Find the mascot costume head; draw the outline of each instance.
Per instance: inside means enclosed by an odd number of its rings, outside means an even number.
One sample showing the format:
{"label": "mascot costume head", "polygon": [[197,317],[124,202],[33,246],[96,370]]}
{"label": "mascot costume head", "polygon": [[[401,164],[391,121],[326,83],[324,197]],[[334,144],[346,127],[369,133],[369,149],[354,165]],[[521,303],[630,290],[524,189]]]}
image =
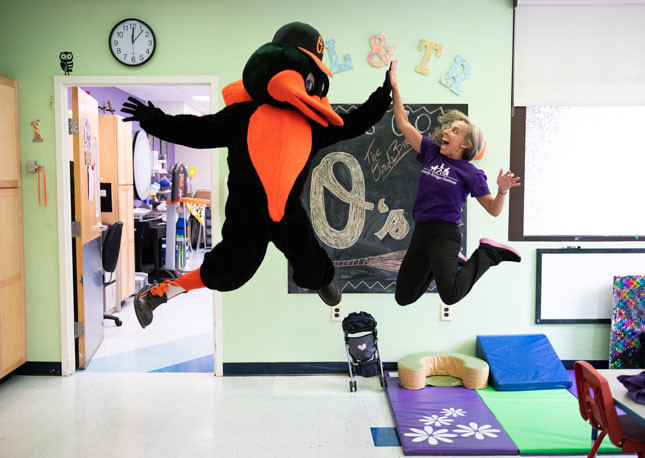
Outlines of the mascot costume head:
{"label": "mascot costume head", "polygon": [[223,88],[223,96],[226,104],[251,100],[283,108],[294,108],[310,119],[324,126],[330,124],[342,126],[344,122],[332,109],[326,96],[329,89],[329,78],[334,76],[322,61],[324,46],[324,41],[318,31],[308,24],[297,22],[292,22],[281,27],[275,34],[272,41],[263,45],[252,54],[245,66],[242,79]]}

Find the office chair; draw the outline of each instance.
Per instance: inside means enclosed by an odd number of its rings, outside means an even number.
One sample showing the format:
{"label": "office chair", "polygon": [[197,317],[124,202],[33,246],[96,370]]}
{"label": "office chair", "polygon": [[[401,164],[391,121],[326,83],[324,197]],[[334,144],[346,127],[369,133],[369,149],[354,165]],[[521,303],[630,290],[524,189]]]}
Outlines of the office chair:
{"label": "office chair", "polygon": [[[110,273],[110,280],[103,283],[104,288],[116,282],[116,279],[112,280],[112,276],[116,268],[119,256],[120,247],[123,223],[121,221],[117,221],[110,226],[107,230],[103,241],[102,258],[102,263],[104,271]],[[116,326],[121,326],[122,322],[118,317],[108,314],[104,314],[103,319],[110,319],[115,321]]]}
{"label": "office chair", "polygon": [[607,380],[586,361],[575,361],[574,369],[580,412],[583,419],[589,421],[593,429],[600,432],[594,442],[588,458],[595,457],[605,435],[609,436],[611,442],[624,453],[637,453],[639,458],[645,458],[645,432],[642,425],[629,415],[618,415]]}

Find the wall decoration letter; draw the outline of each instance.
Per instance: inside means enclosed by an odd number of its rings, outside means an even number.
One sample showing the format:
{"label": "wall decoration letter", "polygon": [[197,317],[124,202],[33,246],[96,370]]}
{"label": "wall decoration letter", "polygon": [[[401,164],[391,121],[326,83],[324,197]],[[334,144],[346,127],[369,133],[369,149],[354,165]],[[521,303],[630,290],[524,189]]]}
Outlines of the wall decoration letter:
{"label": "wall decoration letter", "polygon": [[332,73],[337,73],[353,69],[353,65],[352,63],[350,54],[346,54],[343,56],[344,60],[344,64],[339,64],[338,60],[338,56],[335,47],[335,39],[331,39],[324,42],[324,46],[328,49],[332,65],[330,69]]}
{"label": "wall decoration letter", "polygon": [[[374,34],[370,39],[370,46],[372,47],[372,51],[368,55],[368,63],[374,67],[379,67],[388,66],[392,60],[394,50],[396,46],[389,46],[385,47],[386,41],[385,37],[381,34]],[[375,54],[378,56],[379,60],[375,60]]]}
{"label": "wall decoration letter", "polygon": [[448,88],[457,95],[461,95],[461,82],[468,78],[471,72],[471,66],[461,55],[457,55],[451,67],[444,77],[440,79],[440,83]]}
{"label": "wall decoration letter", "polygon": [[435,56],[440,57],[443,49],[443,45],[422,39],[421,39],[418,47],[418,51],[422,51],[425,47],[425,52],[423,58],[422,63],[415,68],[416,72],[427,75],[429,74],[428,66],[433,50],[437,51]]}

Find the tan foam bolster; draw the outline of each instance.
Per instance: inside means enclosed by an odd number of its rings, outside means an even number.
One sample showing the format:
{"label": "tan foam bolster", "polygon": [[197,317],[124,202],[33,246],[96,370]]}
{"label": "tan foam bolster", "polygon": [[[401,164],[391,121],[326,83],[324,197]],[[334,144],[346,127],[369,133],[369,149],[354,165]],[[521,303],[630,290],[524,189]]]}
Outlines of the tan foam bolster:
{"label": "tan foam bolster", "polygon": [[398,362],[398,370],[399,384],[405,389],[423,389],[426,385],[426,377],[434,375],[449,375],[461,379],[465,387],[471,389],[483,389],[488,386],[489,366],[484,360],[464,354],[451,352],[422,352],[407,355]]}

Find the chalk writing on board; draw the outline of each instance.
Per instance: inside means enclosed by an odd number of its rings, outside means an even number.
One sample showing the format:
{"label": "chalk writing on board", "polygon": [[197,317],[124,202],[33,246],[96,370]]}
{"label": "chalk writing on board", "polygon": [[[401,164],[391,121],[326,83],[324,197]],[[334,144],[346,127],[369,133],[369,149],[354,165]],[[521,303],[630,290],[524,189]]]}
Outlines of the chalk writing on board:
{"label": "chalk writing on board", "polygon": [[[312,172],[305,185],[301,201],[310,216],[316,237],[331,259],[336,269],[335,282],[344,293],[394,293],[399,267],[408,247],[414,226],[412,211],[420,166],[414,150],[397,128],[391,107],[381,120],[363,135],[322,149],[312,162]],[[467,114],[467,104],[437,105],[404,105],[410,121],[423,135],[429,135],[439,123],[437,117],[447,110],[457,109]],[[288,293],[306,293],[313,292],[296,286],[291,279],[292,273],[289,268]],[[334,105],[336,113],[347,113],[356,107],[352,104]],[[461,229],[465,245],[466,214],[464,209]],[[427,292],[437,291],[433,281]]]}
{"label": "chalk writing on board", "polygon": [[[338,249],[350,248],[357,241],[363,230],[366,210],[373,210],[374,204],[365,201],[365,188],[363,172],[357,160],[351,154],[340,152],[333,152],[326,155],[318,166],[314,168],[311,178],[310,195],[310,215],[314,230],[319,239],[330,247]],[[335,229],[327,221],[325,205],[325,190],[329,191],[343,202],[348,204],[347,223],[342,230]],[[351,190],[347,190],[335,177],[333,168],[336,163],[341,163],[348,168],[351,178]]]}

